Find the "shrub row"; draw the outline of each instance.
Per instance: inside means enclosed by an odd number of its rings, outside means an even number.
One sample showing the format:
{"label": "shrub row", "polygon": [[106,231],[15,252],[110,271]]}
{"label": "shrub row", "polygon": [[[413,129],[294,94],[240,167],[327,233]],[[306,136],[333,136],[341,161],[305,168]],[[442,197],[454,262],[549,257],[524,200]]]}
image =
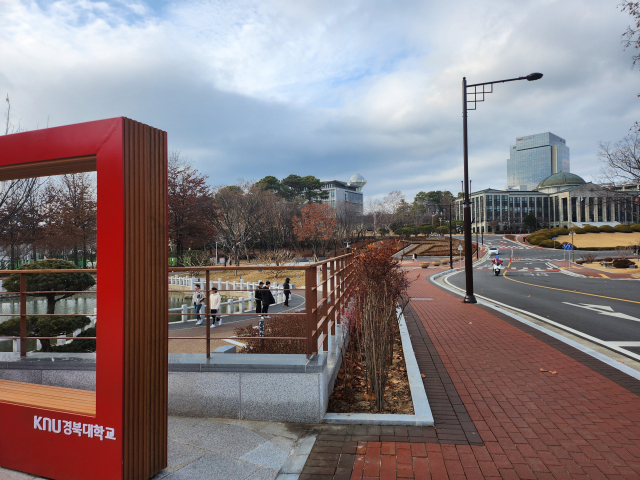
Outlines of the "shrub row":
{"label": "shrub row", "polygon": [[628,225],[620,224],[613,227],[609,225],[605,225],[598,227],[586,224],[584,228],[577,227],[573,227],[569,230],[572,231],[576,234],[595,233],[610,233],[619,232],[623,233],[640,232],[640,225],[636,224]]}
{"label": "shrub row", "polygon": [[559,227],[550,229],[544,229],[536,232],[528,236],[527,240],[533,245],[539,245],[546,240],[551,240],[551,247],[553,247],[553,243],[552,238],[562,235],[569,235],[569,230],[565,228]]}

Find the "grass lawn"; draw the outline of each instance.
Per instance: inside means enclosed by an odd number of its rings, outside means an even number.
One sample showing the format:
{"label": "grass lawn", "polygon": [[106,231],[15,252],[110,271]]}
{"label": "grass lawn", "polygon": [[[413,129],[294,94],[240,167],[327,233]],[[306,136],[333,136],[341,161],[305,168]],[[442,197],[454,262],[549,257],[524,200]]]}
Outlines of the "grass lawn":
{"label": "grass lawn", "polygon": [[[640,244],[640,232],[624,233],[619,232],[611,233],[606,233],[603,232],[599,233],[573,234],[574,244],[577,248],[596,247],[605,247],[628,246]],[[572,238],[571,234],[556,237],[558,242],[571,242]]]}

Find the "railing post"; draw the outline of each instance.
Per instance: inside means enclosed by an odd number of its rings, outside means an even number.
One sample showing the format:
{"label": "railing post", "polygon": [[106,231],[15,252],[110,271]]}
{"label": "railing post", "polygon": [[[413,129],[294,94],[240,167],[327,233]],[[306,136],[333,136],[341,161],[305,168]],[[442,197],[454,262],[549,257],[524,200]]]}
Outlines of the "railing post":
{"label": "railing post", "polygon": [[26,297],[27,298],[26,292],[27,290],[26,273],[20,273],[20,356],[22,357],[26,356],[27,350],[26,338],[27,334]]}
{"label": "railing post", "polygon": [[337,287],[336,322],[339,322],[341,319],[341,312],[343,301],[343,286],[342,277],[345,260],[343,257],[338,260]]}
{"label": "railing post", "polygon": [[316,317],[317,309],[317,291],[315,288],[317,284],[316,280],[317,278],[316,269],[315,265],[309,266],[305,269],[305,296],[306,318],[306,334],[307,338],[306,347],[306,353],[308,357],[317,352],[317,339],[315,336],[317,325]]}
{"label": "railing post", "polygon": [[206,269],[205,275],[206,293],[205,302],[206,314],[205,318],[206,324],[206,358],[209,359],[211,351],[210,326],[210,302],[209,298],[210,290],[210,271]]}
{"label": "railing post", "polygon": [[187,322],[188,318],[188,308],[187,304],[182,304],[181,309],[182,307],[182,322]]}
{"label": "railing post", "polygon": [[336,296],[335,292],[336,286],[336,269],[337,263],[334,259],[331,263],[331,278],[330,283],[331,289],[330,298],[332,311],[331,318],[332,325],[331,328],[331,335],[335,335],[335,328],[337,315],[336,310]]}
{"label": "railing post", "polygon": [[324,339],[322,345],[322,350],[328,352],[328,335],[329,331],[328,326],[329,320],[328,315],[328,292],[329,288],[328,275],[328,263],[323,263],[321,268],[322,276],[323,287],[322,294],[322,307],[320,310],[320,318],[324,318],[322,325],[322,331],[324,335]]}

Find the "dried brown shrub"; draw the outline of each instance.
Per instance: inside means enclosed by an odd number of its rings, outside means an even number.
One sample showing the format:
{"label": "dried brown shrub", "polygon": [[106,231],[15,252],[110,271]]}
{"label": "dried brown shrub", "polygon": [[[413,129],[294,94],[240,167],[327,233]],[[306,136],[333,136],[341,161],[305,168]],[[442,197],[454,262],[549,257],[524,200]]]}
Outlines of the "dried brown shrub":
{"label": "dried brown shrub", "polygon": [[[270,318],[264,320],[265,324],[265,337],[306,337],[306,319],[305,315],[301,313],[300,315],[274,315]],[[239,353],[294,354],[305,354],[305,340],[271,340],[249,339],[242,342],[247,344]],[[257,326],[258,322],[257,323],[234,329],[234,333],[239,337],[239,341],[243,337],[255,337],[259,336],[259,330],[253,326]]]}

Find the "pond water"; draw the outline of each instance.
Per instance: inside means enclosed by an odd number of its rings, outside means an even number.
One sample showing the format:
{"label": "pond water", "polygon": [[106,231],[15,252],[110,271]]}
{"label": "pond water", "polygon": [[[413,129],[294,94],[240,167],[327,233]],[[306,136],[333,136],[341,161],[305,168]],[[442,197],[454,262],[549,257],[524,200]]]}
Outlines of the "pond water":
{"label": "pond water", "polygon": [[[56,302],[55,314],[82,314],[93,315],[96,307],[96,297],[95,293],[82,293]],[[20,302],[18,296],[10,296],[2,295],[0,298],[0,314],[7,315],[19,315],[20,311]],[[191,292],[169,292],[169,308],[181,308],[182,304],[192,305]],[[47,302],[44,297],[28,297],[27,302],[27,314],[46,314]],[[0,323],[12,317],[1,316]],[[228,301],[228,298],[222,297],[223,302]],[[180,318],[176,316],[176,320]]]}

